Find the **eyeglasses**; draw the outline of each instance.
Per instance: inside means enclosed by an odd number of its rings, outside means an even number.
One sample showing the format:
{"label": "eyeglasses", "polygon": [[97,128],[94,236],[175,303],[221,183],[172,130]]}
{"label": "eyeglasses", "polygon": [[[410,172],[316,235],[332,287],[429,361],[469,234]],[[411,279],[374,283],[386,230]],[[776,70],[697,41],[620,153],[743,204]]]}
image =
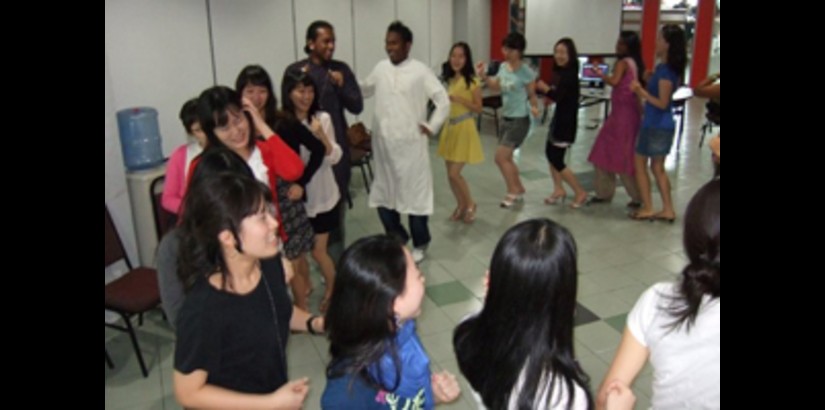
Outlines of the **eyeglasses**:
{"label": "eyeglasses", "polygon": [[227,112],[228,118],[229,116],[227,124],[220,126],[215,127],[215,132],[220,133],[226,133],[233,129],[240,129],[246,122],[243,114],[239,114],[231,112]]}

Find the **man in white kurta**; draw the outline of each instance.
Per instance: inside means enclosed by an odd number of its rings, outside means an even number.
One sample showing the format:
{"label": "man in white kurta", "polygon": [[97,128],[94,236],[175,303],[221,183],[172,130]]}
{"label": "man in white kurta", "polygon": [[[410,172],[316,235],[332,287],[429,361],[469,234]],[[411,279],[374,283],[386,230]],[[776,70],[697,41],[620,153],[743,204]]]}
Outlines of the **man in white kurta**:
{"label": "man in white kurta", "polygon": [[[386,39],[386,49],[389,59],[379,62],[361,86],[364,97],[375,96],[375,107],[373,124],[372,145],[375,161],[375,178],[372,184],[369,200],[370,207],[378,208],[379,215],[387,233],[396,236],[406,243],[410,238],[400,221],[400,213],[408,214],[413,243],[413,256],[417,263],[424,258],[424,252],[431,239],[427,223],[434,207],[432,178],[429,155],[428,138],[434,134],[449,115],[450,103],[447,92],[432,71],[426,65],[408,56],[412,43],[412,33],[401,22],[395,22],[389,27]],[[427,102],[432,100],[436,108],[428,122],[427,117]]]}

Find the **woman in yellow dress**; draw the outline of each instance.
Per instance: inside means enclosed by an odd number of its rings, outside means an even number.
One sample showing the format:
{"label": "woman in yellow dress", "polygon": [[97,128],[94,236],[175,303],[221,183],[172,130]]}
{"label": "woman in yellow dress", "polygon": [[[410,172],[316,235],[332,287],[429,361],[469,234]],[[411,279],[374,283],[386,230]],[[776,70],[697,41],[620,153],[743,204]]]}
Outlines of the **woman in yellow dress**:
{"label": "woman in yellow dress", "polygon": [[475,219],[477,204],[473,199],[466,181],[460,173],[466,163],[475,164],[483,161],[483,153],[474,115],[482,111],[482,99],[479,79],[475,76],[470,47],[464,42],[458,42],[452,46],[448,61],[443,66],[442,79],[447,82],[451,108],[449,120],[445,122],[440,135],[438,154],[445,159],[450,186],[457,200],[457,207],[449,219],[455,221],[462,220],[466,223],[472,223]]}

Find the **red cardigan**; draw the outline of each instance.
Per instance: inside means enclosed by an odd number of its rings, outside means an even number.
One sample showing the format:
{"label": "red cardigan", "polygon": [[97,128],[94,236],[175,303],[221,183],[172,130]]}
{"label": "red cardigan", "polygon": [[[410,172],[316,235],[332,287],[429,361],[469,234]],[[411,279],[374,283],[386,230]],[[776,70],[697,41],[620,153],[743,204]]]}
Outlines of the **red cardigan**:
{"label": "red cardigan", "polygon": [[268,169],[269,183],[273,203],[278,211],[279,232],[281,239],[285,244],[288,239],[281,216],[278,197],[277,186],[278,178],[291,182],[298,180],[303,174],[304,170],[304,163],[298,154],[290,147],[275,133],[265,141],[256,141],[257,148],[261,151],[261,155],[264,163]]}

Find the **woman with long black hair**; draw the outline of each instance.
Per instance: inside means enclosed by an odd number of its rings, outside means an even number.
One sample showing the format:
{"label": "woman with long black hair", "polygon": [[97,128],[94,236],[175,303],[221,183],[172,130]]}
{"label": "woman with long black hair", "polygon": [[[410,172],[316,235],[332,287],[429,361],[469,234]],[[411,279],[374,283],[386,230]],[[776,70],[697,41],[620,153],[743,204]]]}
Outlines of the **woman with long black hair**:
{"label": "woman with long black hair", "polygon": [[567,229],[547,219],[534,219],[520,223],[507,231],[497,245],[490,264],[487,295],[482,311],[459,324],[454,333],[454,346],[460,370],[488,409],[590,409],[594,405],[589,390],[589,378],[575,360],[573,334],[577,287],[576,243]]}
{"label": "woman with long black hair", "polygon": [[480,81],[475,74],[471,51],[467,43],[459,42],[451,48],[449,60],[443,64],[442,81],[446,82],[451,103],[450,116],[441,131],[438,154],[445,159],[450,186],[457,201],[457,206],[449,220],[471,223],[475,220],[477,205],[472,196],[467,182],[460,173],[466,164],[474,164],[482,162],[484,158],[481,143],[474,119],[476,114],[482,111],[482,101]]}
{"label": "woman with long black hair", "polygon": [[679,281],[658,283],[643,293],[627,318],[627,324],[618,350],[598,395],[599,409],[605,405],[609,390],[608,384],[617,382],[629,387],[649,359],[653,369],[653,381],[651,403],[653,409],[719,409],[721,405],[721,179],[715,179],[704,186],[694,195],[687,207],[683,237],[685,253],[688,260]]}
{"label": "woman with long black hair", "polygon": [[543,201],[547,205],[553,205],[566,199],[566,193],[562,184],[566,183],[574,190],[574,201],[569,205],[573,208],[580,208],[587,201],[587,194],[564,159],[568,149],[576,140],[580,90],[578,77],[579,69],[578,53],[574,41],[569,38],[561,38],[554,47],[554,70],[551,85],[539,80],[535,88],[555,102],[556,106],[550,125],[546,147],[546,156],[550,165],[550,169],[554,185],[553,193]]}
{"label": "woman with long black hair", "polygon": [[635,177],[634,155],[636,140],[642,122],[641,107],[638,99],[631,89],[633,81],[643,82],[645,67],[641,54],[641,42],[637,33],[632,31],[622,31],[616,45],[618,60],[610,77],[596,69],[596,73],[608,84],[612,87],[611,98],[611,111],[596,138],[588,159],[594,165],[596,172],[595,188],[597,194],[588,201],[592,203],[604,203],[612,201],[616,187],[616,175],[620,176],[622,183],[631,199],[627,206],[635,209],[642,205]]}
{"label": "woman with long black hair", "polygon": [[[662,220],[672,223],[676,217],[671,194],[671,185],[664,166],[666,158],[672,148],[675,132],[675,123],[672,112],[672,96],[681,84],[687,62],[685,31],[678,26],[668,23],[659,33],[656,43],[656,53],[661,62],[656,67],[645,88],[640,81],[634,81],[631,85],[632,90],[645,102],[643,122],[637,142],[635,159],[636,177],[642,201],[642,207],[630,217],[639,220]],[[653,171],[663,203],[663,210],[654,213],[652,199],[652,192],[648,171],[649,167]]]}

